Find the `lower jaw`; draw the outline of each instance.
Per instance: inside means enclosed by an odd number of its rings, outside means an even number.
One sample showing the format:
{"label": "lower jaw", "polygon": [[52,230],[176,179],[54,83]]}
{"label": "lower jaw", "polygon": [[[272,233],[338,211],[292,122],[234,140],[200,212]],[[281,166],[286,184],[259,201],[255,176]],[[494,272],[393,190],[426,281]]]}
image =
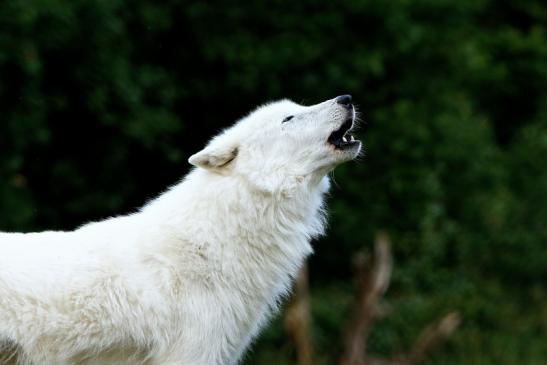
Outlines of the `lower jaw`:
{"label": "lower jaw", "polygon": [[356,143],[350,146],[340,150],[341,154],[345,156],[349,159],[351,159],[356,158],[359,154],[361,150],[362,145],[360,141],[356,141]]}
{"label": "lower jaw", "polygon": [[354,140],[356,141],[348,142],[344,142],[344,143],[340,145],[334,144],[331,143],[331,144],[336,151],[340,151],[342,152],[346,151],[350,151],[358,147],[360,147],[361,143],[360,141]]}

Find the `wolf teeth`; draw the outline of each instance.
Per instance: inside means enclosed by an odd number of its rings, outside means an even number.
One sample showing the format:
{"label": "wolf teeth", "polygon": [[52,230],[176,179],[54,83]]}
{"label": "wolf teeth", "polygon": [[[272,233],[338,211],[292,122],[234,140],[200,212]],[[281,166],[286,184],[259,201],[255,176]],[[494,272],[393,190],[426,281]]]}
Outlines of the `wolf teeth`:
{"label": "wolf teeth", "polygon": [[350,141],[354,142],[353,141],[355,140],[353,135],[350,135]]}
{"label": "wolf teeth", "polygon": [[343,142],[347,142],[347,139],[344,135],[342,138]]}

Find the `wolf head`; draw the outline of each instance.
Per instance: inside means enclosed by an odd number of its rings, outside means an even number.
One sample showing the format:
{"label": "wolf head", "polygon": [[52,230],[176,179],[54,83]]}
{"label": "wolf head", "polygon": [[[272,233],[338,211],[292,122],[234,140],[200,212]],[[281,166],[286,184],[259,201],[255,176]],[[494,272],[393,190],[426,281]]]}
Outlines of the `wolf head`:
{"label": "wolf head", "polygon": [[261,106],[212,139],[204,149],[188,158],[191,164],[217,174],[238,176],[243,178],[252,185],[267,192],[274,192],[289,189],[305,182],[317,182],[338,164],[355,158],[360,153],[361,143],[350,134],[355,122],[356,113],[350,95],[345,95],[311,106],[302,106],[286,99]]}

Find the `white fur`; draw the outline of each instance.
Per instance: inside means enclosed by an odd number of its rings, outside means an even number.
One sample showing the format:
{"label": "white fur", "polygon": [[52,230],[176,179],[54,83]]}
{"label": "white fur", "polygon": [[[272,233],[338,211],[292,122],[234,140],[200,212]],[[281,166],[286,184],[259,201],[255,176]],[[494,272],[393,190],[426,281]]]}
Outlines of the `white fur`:
{"label": "white fur", "polygon": [[[323,197],[329,185],[326,174],[338,164],[356,157],[361,145],[348,151],[335,150],[327,141],[328,135],[354,113],[332,100],[308,107],[284,100],[261,107],[212,140],[204,149],[189,159],[196,167],[179,183],[135,213],[85,225],[72,232],[0,233],[0,340],[13,346],[21,363],[38,365],[47,364],[145,364],[234,365],[240,360],[245,349],[274,311],[283,295],[290,289],[291,281],[304,260],[312,251],[309,241],[324,230]],[[291,121],[281,123],[288,115],[295,115]]]}

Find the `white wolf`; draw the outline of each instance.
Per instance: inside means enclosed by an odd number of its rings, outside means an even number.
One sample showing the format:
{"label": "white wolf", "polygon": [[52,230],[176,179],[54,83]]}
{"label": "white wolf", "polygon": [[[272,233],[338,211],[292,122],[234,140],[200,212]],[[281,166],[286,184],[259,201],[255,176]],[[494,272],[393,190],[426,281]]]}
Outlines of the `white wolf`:
{"label": "white wolf", "polygon": [[0,345],[4,343],[4,355],[13,350],[14,358],[23,364],[43,365],[88,364],[124,364],[233,365],[239,362],[245,349],[276,308],[280,299],[290,289],[291,281],[304,260],[312,251],[310,241],[324,230],[323,197],[329,186],[327,173],[340,163],[356,158],[362,145],[349,134],[355,119],[355,111],[349,94],[312,106],[302,106],[288,100],[268,104],[259,108],[216,137],[202,150],[188,159],[195,167],[182,181],[135,213],[85,225],[74,231],[21,234],[0,232]]}

